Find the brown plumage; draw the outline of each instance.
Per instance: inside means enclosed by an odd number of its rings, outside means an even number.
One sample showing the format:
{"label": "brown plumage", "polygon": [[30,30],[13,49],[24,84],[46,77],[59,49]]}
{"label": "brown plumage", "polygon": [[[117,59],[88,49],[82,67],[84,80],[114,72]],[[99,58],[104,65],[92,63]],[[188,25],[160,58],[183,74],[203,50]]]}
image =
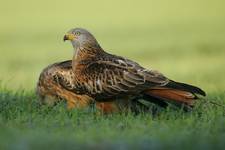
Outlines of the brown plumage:
{"label": "brown plumage", "polygon": [[84,29],[78,28],[70,30],[64,37],[64,40],[70,40],[74,48],[74,55],[72,61],[67,61],[51,65],[45,69],[43,71],[40,76],[37,87],[37,92],[43,101],[51,104],[55,102],[58,98],[67,100],[68,108],[86,107],[87,106],[94,101],[98,102],[96,106],[103,112],[106,113],[117,112],[125,109],[134,108],[139,104],[139,99],[143,99],[157,104],[165,108],[170,102],[177,105],[193,106],[194,100],[198,98],[197,95],[206,95],[204,91],[197,87],[190,85],[173,81],[169,79],[159,72],[155,70],[144,68],[137,63],[128,59],[107,53],[102,49],[93,35]]}
{"label": "brown plumage", "polygon": [[70,30],[64,37],[64,40],[70,40],[74,48],[74,54],[72,62],[72,69],[74,73],[73,82],[72,84],[64,84],[67,82],[60,82],[62,87],[74,93],[79,94],[83,94],[87,95],[97,101],[103,102],[108,101],[112,101],[116,99],[120,99],[127,98],[127,96],[129,100],[135,99],[142,98],[149,101],[153,100],[155,102],[164,105],[168,102],[172,101],[180,104],[184,104],[188,106],[192,106],[195,99],[197,99],[197,93],[204,96],[206,95],[204,91],[197,87],[190,85],[173,81],[169,79],[162,74],[157,71],[149,69],[145,69],[137,63],[128,59],[118,56],[110,54],[106,52],[102,49],[93,35],[86,30],[79,28]]}
{"label": "brown plumage", "polygon": [[85,107],[90,104],[93,100],[92,98],[86,95],[79,95],[69,91],[65,89],[61,86],[60,82],[66,82],[63,84],[67,85],[65,84],[69,85],[72,84],[73,73],[71,67],[71,61],[64,61],[66,62],[56,63],[51,65],[45,68],[40,75],[38,82],[36,91],[42,103],[45,103],[49,105],[54,105],[58,100],[63,99],[67,100],[67,105],[70,110],[70,108],[79,107]]}
{"label": "brown plumage", "polygon": [[161,101],[174,101],[178,103],[182,103],[190,106],[193,104],[193,100],[197,98],[196,94],[199,94],[205,96],[205,92],[199,88],[194,86],[182,83],[175,82],[167,78],[162,74],[157,71],[153,70],[146,69],[141,66],[137,63],[128,59],[118,56],[110,54],[106,52],[102,49],[93,35],[86,30],[78,28],[69,31],[67,35],[64,38],[64,40],[70,40],[75,50],[72,63],[73,72],[75,73],[73,86],[61,85],[69,90],[76,93],[88,95],[97,101],[110,101],[116,98],[122,99],[122,98],[126,97],[130,100],[138,98],[144,98],[150,100],[146,97],[153,97]]}
{"label": "brown plumage", "polygon": [[94,103],[94,101],[96,104],[96,108],[102,112],[103,113],[111,113],[116,112],[127,111],[131,108],[135,108],[137,104],[134,102],[129,101],[125,99],[117,100],[111,101],[113,102],[95,102],[94,100],[93,98],[87,95],[83,94],[77,94],[69,90],[63,87],[67,84],[67,88],[70,86],[73,86],[74,76],[74,74],[72,70],[72,62],[73,61],[69,60],[67,61],[61,62],[50,65],[43,70],[40,75],[37,85],[36,91],[38,96],[41,101],[41,103],[51,106],[55,104],[59,101],[62,100],[66,100],[68,109],[77,108],[82,108],[87,107]]}

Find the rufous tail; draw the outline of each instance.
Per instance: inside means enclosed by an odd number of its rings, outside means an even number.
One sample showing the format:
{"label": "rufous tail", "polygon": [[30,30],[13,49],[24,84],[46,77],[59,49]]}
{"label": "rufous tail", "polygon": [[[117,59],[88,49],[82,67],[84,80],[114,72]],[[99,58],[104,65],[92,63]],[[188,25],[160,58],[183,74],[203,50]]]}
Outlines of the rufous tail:
{"label": "rufous tail", "polygon": [[168,84],[162,87],[157,87],[151,88],[145,91],[145,97],[148,96],[152,98],[155,98],[160,101],[160,100],[166,102],[174,102],[178,104],[184,104],[189,106],[193,106],[195,100],[198,99],[197,95],[200,95],[205,96],[206,94],[204,91],[197,87],[190,85],[173,81],[171,80]]}

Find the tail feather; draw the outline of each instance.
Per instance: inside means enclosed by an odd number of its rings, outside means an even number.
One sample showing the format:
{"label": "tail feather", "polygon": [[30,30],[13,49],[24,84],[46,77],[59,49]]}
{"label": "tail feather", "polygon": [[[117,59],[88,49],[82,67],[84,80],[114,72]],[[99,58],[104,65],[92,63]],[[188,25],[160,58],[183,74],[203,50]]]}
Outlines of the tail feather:
{"label": "tail feather", "polygon": [[184,104],[188,106],[193,106],[195,99],[198,99],[197,94],[204,96],[207,94],[204,91],[197,87],[190,85],[173,81],[171,80],[168,84],[163,87],[157,87],[148,89],[144,94],[148,97],[154,97],[161,100],[168,102],[174,102],[178,104]]}
{"label": "tail feather", "polygon": [[196,94],[203,95],[201,96],[206,96],[206,93],[201,89],[195,86],[183,83],[177,82],[170,80],[170,82],[164,87],[167,87],[173,89],[177,89],[189,92]]}
{"label": "tail feather", "polygon": [[183,103],[191,106],[196,98],[197,97],[193,94],[189,92],[173,89],[167,89],[159,88],[157,89],[151,89],[145,92],[145,94],[149,95],[153,97],[167,101],[174,101],[179,103]]}

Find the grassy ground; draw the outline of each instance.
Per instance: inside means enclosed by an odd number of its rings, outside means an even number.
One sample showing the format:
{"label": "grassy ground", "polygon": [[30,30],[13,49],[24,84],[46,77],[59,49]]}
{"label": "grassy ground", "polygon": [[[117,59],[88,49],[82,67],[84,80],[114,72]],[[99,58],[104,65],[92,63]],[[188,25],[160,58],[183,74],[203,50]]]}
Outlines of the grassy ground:
{"label": "grassy ground", "polygon": [[[136,115],[131,113],[125,114],[117,114],[105,116],[98,115],[91,109],[67,111],[62,103],[53,108],[49,108],[41,106],[37,103],[36,98],[32,92],[11,92],[6,90],[2,90],[0,101],[0,149],[49,149],[75,149],[79,148],[122,149],[140,149],[138,148],[148,149],[152,148],[157,149],[172,149],[176,148],[183,149],[224,149],[225,127],[225,110],[219,107],[213,106],[209,104],[199,104],[192,112],[186,113],[180,110],[168,109],[162,110],[155,116],[150,115],[150,113],[143,113]],[[209,99],[214,99],[218,102],[224,102],[224,95],[217,94],[216,99],[214,95],[208,95]]]}
{"label": "grassy ground", "polygon": [[63,103],[51,109],[39,106],[34,91],[38,76],[42,69],[51,63],[72,58],[72,46],[68,43],[63,43],[62,39],[65,32],[73,27],[83,27],[89,29],[96,37],[102,46],[110,52],[130,58],[149,68],[157,69],[170,78],[202,87],[208,94],[207,99],[211,99],[221,103],[225,103],[225,82],[224,78],[225,70],[225,19],[224,1],[220,0],[181,1],[177,0],[167,1],[159,0],[123,1],[115,0],[111,2],[101,0],[93,1],[81,1],[69,0],[65,1],[41,0],[35,2],[26,0],[18,1],[2,1],[0,7],[0,78],[1,82],[0,97],[0,149],[38,149],[42,147],[61,148],[67,149],[74,148],[128,148],[155,148],[159,149],[166,148],[180,148],[184,149],[195,148],[210,149],[215,148],[224,149],[225,129],[225,115],[223,109],[207,104],[198,106],[190,114],[177,110],[162,110],[158,116],[153,116],[148,113],[139,115],[127,114],[116,114],[112,116],[97,116],[90,110],[76,110],[68,112],[65,108]]}

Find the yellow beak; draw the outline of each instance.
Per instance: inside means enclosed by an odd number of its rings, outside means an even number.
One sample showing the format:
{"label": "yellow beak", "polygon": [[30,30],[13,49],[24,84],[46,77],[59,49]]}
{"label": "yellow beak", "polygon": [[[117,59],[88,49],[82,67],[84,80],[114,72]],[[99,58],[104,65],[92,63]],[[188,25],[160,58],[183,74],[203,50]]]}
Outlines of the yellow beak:
{"label": "yellow beak", "polygon": [[73,40],[77,37],[73,34],[68,33],[68,34],[65,35],[63,39],[64,41],[69,40]]}

